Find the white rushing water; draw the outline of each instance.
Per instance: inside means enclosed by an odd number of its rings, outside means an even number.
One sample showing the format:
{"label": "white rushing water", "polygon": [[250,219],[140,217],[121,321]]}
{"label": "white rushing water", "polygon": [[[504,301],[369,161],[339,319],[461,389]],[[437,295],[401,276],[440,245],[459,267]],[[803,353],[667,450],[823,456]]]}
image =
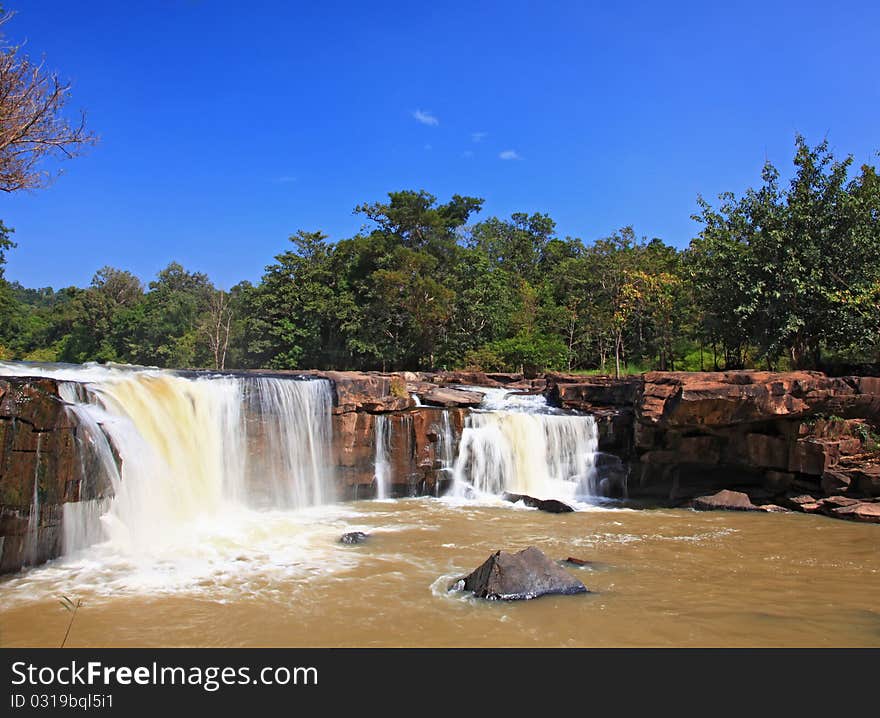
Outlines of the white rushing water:
{"label": "white rushing water", "polygon": [[389,497],[391,486],[391,465],[390,461],[391,441],[390,429],[391,423],[386,415],[375,415],[375,445],[374,476],[376,487],[376,499],[385,499]]}
{"label": "white rushing water", "polygon": [[503,389],[467,388],[485,393],[479,409],[467,416],[453,470],[453,496],[496,496],[506,492],[526,494],[542,499],[587,500],[595,495],[595,459],[598,443],[597,425],[593,417],[565,414],[553,410],[542,395],[516,395]]}
{"label": "white rushing water", "polygon": [[[66,504],[63,514],[64,551],[76,551],[92,543],[107,541],[119,552],[134,556],[172,555],[183,548],[190,550],[232,515],[259,509],[299,509],[331,503],[334,499],[330,453],[330,382],[209,375],[192,378],[158,370],[95,366],[55,368],[0,364],[0,373],[48,376],[60,380],[59,393],[79,420],[82,456],[113,487],[113,499]],[[36,492],[32,513],[38,517],[39,506]]]}

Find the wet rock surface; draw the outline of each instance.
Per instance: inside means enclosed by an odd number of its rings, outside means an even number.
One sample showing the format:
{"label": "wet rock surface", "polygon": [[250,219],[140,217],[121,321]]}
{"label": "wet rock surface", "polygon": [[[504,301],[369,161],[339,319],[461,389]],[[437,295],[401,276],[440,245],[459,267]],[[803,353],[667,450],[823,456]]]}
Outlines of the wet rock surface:
{"label": "wet rock surface", "polygon": [[339,540],[340,543],[348,545],[352,545],[361,544],[367,541],[369,537],[369,534],[359,531],[344,533]]}
{"label": "wet rock surface", "polygon": [[501,497],[506,501],[513,503],[521,502],[526,506],[550,513],[567,513],[575,511],[572,507],[558,500],[554,499],[543,500],[528,495],[505,492]]}
{"label": "wet rock surface", "polygon": [[517,553],[498,551],[488,558],[486,562],[469,574],[452,583],[449,590],[462,590],[472,592],[476,597],[492,600],[524,600],[552,594],[566,595],[582,593],[588,593],[586,586],[550,559],[536,547],[530,547]]}

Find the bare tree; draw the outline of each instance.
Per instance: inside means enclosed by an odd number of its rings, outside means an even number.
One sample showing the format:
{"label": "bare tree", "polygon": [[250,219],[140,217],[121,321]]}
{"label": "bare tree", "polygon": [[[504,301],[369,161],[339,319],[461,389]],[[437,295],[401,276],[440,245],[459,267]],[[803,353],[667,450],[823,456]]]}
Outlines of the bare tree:
{"label": "bare tree", "polygon": [[[70,93],[70,84],[60,80],[57,74],[46,70],[45,61],[35,64],[21,52],[21,45],[9,45],[0,38],[0,190],[8,192],[41,188],[50,182],[52,174],[38,165],[47,157],[70,158],[82,153],[86,146],[94,144],[98,138],[85,127],[85,114],[81,112],[79,124],[72,124],[62,114]],[[14,13],[10,12],[0,15],[0,27],[9,21]]]}
{"label": "bare tree", "polygon": [[233,313],[230,304],[230,296],[222,290],[218,290],[210,296],[207,317],[202,329],[207,337],[208,344],[214,356],[214,369],[225,370],[225,362],[230,334],[230,329]]}

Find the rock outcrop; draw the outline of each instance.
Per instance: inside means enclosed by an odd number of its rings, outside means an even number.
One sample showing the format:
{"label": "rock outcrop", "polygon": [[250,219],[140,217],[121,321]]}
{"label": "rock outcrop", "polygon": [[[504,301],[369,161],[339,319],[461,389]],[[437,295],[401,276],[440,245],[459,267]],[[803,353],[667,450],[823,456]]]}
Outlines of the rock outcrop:
{"label": "rock outcrop", "polygon": [[536,547],[530,547],[517,553],[498,551],[491,556],[479,567],[470,574],[455,581],[450,588],[456,590],[470,591],[477,597],[492,600],[518,600],[531,599],[550,594],[568,595],[589,592],[584,584],[555,563]]}
{"label": "rock outcrop", "polygon": [[817,372],[774,373],[754,371],[694,373],[656,372],[616,380],[605,377],[548,375],[547,400],[563,408],[595,413],[600,423],[600,448],[618,455],[629,468],[625,491],[629,497],[679,503],[726,489],[744,492],[753,504],[781,504],[796,510],[813,510],[814,500],[794,504],[787,495],[793,491],[820,497],[843,494],[864,504],[864,510],[824,511],[830,515],[871,520],[874,499],[880,495],[880,457],[868,451],[864,437],[880,427],[880,377],[829,377]]}
{"label": "rock outcrop", "polygon": [[110,495],[112,489],[104,480],[103,473],[92,465],[93,458],[85,447],[88,443],[74,415],[68,412],[58,393],[58,385],[54,380],[8,377],[0,380],[0,573],[17,570],[26,565],[36,565],[59,555],[62,549],[62,516],[64,504],[98,499]]}

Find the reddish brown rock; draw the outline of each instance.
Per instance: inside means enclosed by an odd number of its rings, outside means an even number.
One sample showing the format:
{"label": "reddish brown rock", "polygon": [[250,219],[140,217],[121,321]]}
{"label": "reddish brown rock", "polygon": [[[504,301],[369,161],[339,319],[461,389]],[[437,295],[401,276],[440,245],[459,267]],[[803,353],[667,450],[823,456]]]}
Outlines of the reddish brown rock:
{"label": "reddish brown rock", "polygon": [[788,443],[785,438],[756,433],[745,434],[746,457],[749,464],[753,466],[770,469],[786,469],[789,463],[788,458]]}
{"label": "reddish brown rock", "polygon": [[791,452],[788,467],[790,471],[816,476],[821,476],[838,463],[840,455],[838,442],[809,438],[797,441]]}
{"label": "reddish brown rock", "polygon": [[[797,417],[824,410],[846,413],[848,408],[858,415],[878,397],[868,395],[868,401],[853,400],[862,393],[861,385],[848,379],[830,378],[818,372],[802,372],[780,373],[739,371],[699,373],[673,372],[652,372],[644,375],[644,393],[640,413],[642,421],[670,426],[723,426],[770,421],[784,417]],[[864,385],[866,389],[873,390],[873,385]]]}
{"label": "reddish brown rock", "polygon": [[823,473],[821,481],[821,487],[824,493],[831,495],[848,491],[852,482],[852,476],[849,472],[838,467],[828,470]]}
{"label": "reddish brown rock", "polygon": [[431,386],[416,393],[422,403],[433,406],[450,407],[474,407],[479,406],[483,399],[484,394],[477,392],[454,389],[446,387]]}
{"label": "reddish brown rock", "polygon": [[678,461],[686,463],[704,464],[713,465],[718,463],[721,455],[719,438],[710,436],[687,436],[681,438],[676,449]]}
{"label": "reddish brown rock", "polygon": [[880,523],[880,503],[872,502],[859,502],[854,504],[837,508],[831,511],[831,515],[838,518],[843,518],[872,523]]}
{"label": "reddish brown rock", "polygon": [[693,500],[693,508],[700,510],[728,510],[751,511],[760,510],[751,501],[748,495],[741,492],[726,490],[721,490],[715,494],[708,496],[699,497]]}

